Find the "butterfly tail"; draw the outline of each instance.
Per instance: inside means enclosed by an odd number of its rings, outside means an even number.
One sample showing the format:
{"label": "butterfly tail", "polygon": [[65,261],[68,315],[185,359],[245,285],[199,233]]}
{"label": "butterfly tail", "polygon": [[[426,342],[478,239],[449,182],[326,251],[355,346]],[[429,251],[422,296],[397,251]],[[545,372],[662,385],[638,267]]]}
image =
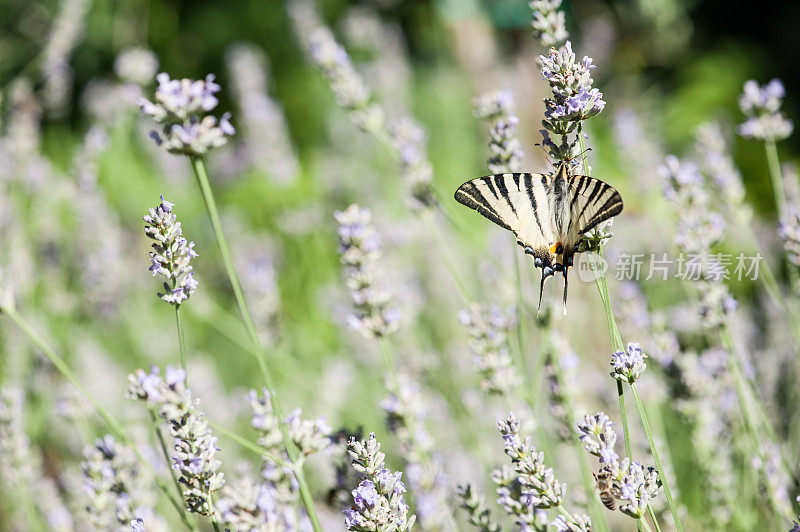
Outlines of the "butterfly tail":
{"label": "butterfly tail", "polygon": [[544,285],[547,278],[544,274],[543,274],[541,278],[540,287],[540,291],[538,304],[537,311],[537,318],[539,318],[541,307],[542,298]]}
{"label": "butterfly tail", "polygon": [[568,267],[565,267],[563,271],[564,282],[563,299],[563,315],[566,316],[567,314],[567,304],[568,282]]}
{"label": "butterfly tail", "polygon": [[540,313],[543,291],[544,286],[546,281],[550,276],[554,275],[554,270],[549,266],[544,266],[542,269],[542,273],[540,285],[540,294],[539,301],[537,309],[537,319]]}

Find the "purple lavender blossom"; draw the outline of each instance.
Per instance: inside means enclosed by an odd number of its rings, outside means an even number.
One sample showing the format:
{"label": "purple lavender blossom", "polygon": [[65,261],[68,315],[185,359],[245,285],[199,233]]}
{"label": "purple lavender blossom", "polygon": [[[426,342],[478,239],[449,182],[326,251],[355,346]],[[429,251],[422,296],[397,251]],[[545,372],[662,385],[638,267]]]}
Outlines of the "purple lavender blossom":
{"label": "purple lavender blossom", "polygon": [[474,100],[473,105],[475,115],[480,118],[487,118],[490,122],[490,146],[491,156],[486,163],[491,173],[501,173],[519,171],[522,157],[522,150],[520,142],[516,137],[516,129],[519,119],[516,115],[513,93],[510,89],[503,89],[485,94]]}
{"label": "purple lavender blossom", "polygon": [[389,124],[388,132],[390,141],[399,158],[401,177],[410,190],[411,197],[414,202],[414,207],[430,207],[437,203],[432,189],[433,169],[426,152],[426,132],[415,120],[407,116],[403,116]]}
{"label": "purple lavender blossom", "polygon": [[86,446],[81,467],[84,478],[84,485],[89,501],[87,508],[92,525],[100,529],[117,529],[128,526],[135,517],[131,502],[134,497],[133,489],[137,483],[138,467],[136,456],[130,447],[120,444],[110,434],[96,440],[93,446]]}
{"label": "purple lavender blossom", "polygon": [[[269,96],[266,78],[268,74],[268,62],[263,53],[254,45],[234,44],[226,52],[225,57],[231,77],[232,88],[238,104],[242,128],[241,144],[237,147],[236,156],[244,158],[247,165],[266,172],[269,177],[280,183],[289,183],[298,176],[299,166],[295,149],[292,144],[283,110],[279,102]],[[232,162],[231,166],[241,167],[241,163]]]}
{"label": "purple lavender blossom", "polygon": [[646,368],[645,360],[647,356],[642,350],[641,346],[637,343],[628,343],[625,352],[619,351],[612,354],[611,364],[613,368],[611,375],[618,380],[632,384],[636,382]]}
{"label": "purple lavender blossom", "polygon": [[741,223],[747,223],[752,216],[751,208],[743,203],[745,192],[741,173],[736,167],[732,157],[726,146],[725,137],[722,127],[717,123],[707,123],[698,127],[695,136],[696,140],[695,144],[696,150],[701,158],[702,168],[709,176],[716,187],[721,192],[726,205],[737,217]]}
{"label": "purple lavender blossom", "polygon": [[655,469],[650,467],[646,468],[638,462],[633,462],[621,471],[625,474],[621,479],[616,480],[619,497],[624,503],[619,507],[621,512],[638,519],[644,517],[651,500],[655,498],[661,485],[658,473]]}
{"label": "purple lavender blossom", "polygon": [[507,395],[521,382],[521,378],[513,367],[507,339],[509,331],[514,327],[515,320],[509,318],[495,306],[485,308],[473,303],[468,309],[462,310],[459,314],[459,321],[466,327],[470,337],[470,346],[481,377],[480,386],[486,394]]}
{"label": "purple lavender blossom", "polygon": [[198,284],[194,278],[194,274],[190,263],[191,259],[198,256],[194,249],[194,242],[188,242],[182,235],[181,223],[177,221],[177,217],[172,211],[174,204],[168,201],[161,194],[161,202],[157,207],[149,209],[149,213],[143,217],[145,224],[145,234],[155,241],[152,245],[153,251],[149,253],[151,265],[149,269],[153,276],[161,275],[167,279],[164,283],[164,292],[158,294],[161,299],[173,305],[179,305],[193,294]]}
{"label": "purple lavender blossom", "polygon": [[710,197],[703,178],[695,164],[690,162],[683,162],[673,155],[669,155],[660,169],[660,173],[665,183],[665,196],[675,203],[676,207],[680,209],[680,217],[675,242],[681,250],[688,254],[702,255],[708,253],[712,245],[721,240],[725,227],[725,222],[721,215],[710,208]]}
{"label": "purple lavender blossom", "polygon": [[[573,161],[580,140],[577,135],[582,134],[582,121],[599,114],[605,106],[602,93],[592,86],[591,70],[595,68],[592,59],[586,56],[578,62],[569,40],[562,47],[550,49],[547,56],[541,55],[539,59],[542,78],[548,82],[553,94],[552,98],[544,98],[545,117],[542,123],[543,144],[555,159],[565,161]],[[557,143],[550,137],[550,133],[561,136],[561,142]]]}
{"label": "purple lavender blossom", "polygon": [[211,515],[213,508],[211,500],[212,494],[224,485],[223,474],[218,472],[221,462],[215,457],[218,451],[216,438],[211,432],[204,414],[199,411],[199,401],[193,397],[190,390],[186,388],[186,373],[184,369],[167,366],[163,380],[158,377],[158,372],[155,368],[148,374],[141,370],[137,370],[136,374],[129,376],[128,396],[136,400],[143,400],[158,408],[158,415],[166,421],[171,435],[174,439],[172,468],[177,472],[179,482],[183,487],[183,494],[187,510],[201,515]]}
{"label": "purple lavender blossom", "polygon": [[793,123],[785,117],[780,110],[785,93],[784,87],[781,81],[773,78],[767,85],[759,86],[755,80],[749,80],[744,84],[743,91],[739,101],[740,109],[749,118],[739,126],[738,131],[745,138],[769,141],[777,141],[782,140],[790,136],[793,130]]}
{"label": "purple lavender blossom", "polygon": [[234,134],[235,130],[230,122],[230,113],[224,113],[218,122],[216,117],[206,114],[217,106],[218,100],[215,94],[221,90],[220,86],[214,82],[214,74],[207,75],[205,80],[171,79],[167,73],[161,73],[156,76],[159,85],[155,94],[155,103],[143,98],[139,102],[143,115],[151,117],[156,123],[163,124],[162,132],[151,131],[150,135],[158,145],[164,147],[168,152],[190,155],[201,155],[211,150],[226,145],[228,137]]}
{"label": "purple lavender blossom", "polygon": [[265,530],[270,531],[303,529],[298,527],[298,519],[293,507],[296,500],[288,501],[283,499],[281,493],[265,479],[258,483],[247,475],[235,486],[225,485],[221,491],[221,495],[214,505],[219,513],[221,522],[225,525],[225,530]]}
{"label": "purple lavender blossom", "polygon": [[523,438],[519,435],[520,427],[520,421],[511,412],[507,418],[498,421],[497,425],[502,437],[506,454],[511,458],[512,464],[518,477],[528,504],[540,509],[548,509],[561,505],[567,488],[556,479],[552,469],[545,467],[543,453],[537,451],[533,445],[530,436]]}
{"label": "purple lavender blossom", "polygon": [[371,222],[371,212],[354,204],[344,211],[336,211],[335,216],[339,226],[338,234],[340,259],[344,268],[345,283],[350,290],[354,306],[354,311],[349,320],[351,325],[368,337],[380,337],[395,331],[398,325],[399,312],[391,306],[391,297],[377,281],[375,262],[380,253],[379,241]]}
{"label": "purple lavender blossom", "polygon": [[800,206],[793,204],[788,204],[785,214],[781,218],[779,228],[779,233],[782,243],[790,262],[796,266],[800,266]]}
{"label": "purple lavender blossom", "polygon": [[600,458],[602,463],[607,465],[613,469],[618,465],[619,456],[614,450],[614,446],[618,437],[613,429],[613,424],[608,416],[604,412],[599,412],[593,416],[586,415],[582,420],[577,422],[577,427],[580,441],[586,451]]}
{"label": "purple lavender blossom", "polygon": [[364,477],[352,492],[353,498],[353,505],[345,511],[345,525],[348,530],[363,532],[375,532],[385,530],[404,532],[411,529],[416,519],[414,515],[408,516],[409,508],[404,499],[405,487],[400,480],[402,474],[392,472],[383,467],[385,455],[380,450],[380,445],[373,434],[366,440],[351,439],[348,445],[348,452],[352,459],[352,467]]}
{"label": "purple lavender blossom", "polygon": [[379,106],[372,102],[372,93],[356,71],[346,51],[337,41],[331,30],[322,24],[312,2],[299,0],[290,4],[289,14],[296,33],[303,44],[307,56],[322,72],[328,80],[337,103],[352,113],[351,116],[356,124],[367,130],[381,129],[384,120],[383,113]]}
{"label": "purple lavender blossom", "polygon": [[558,45],[564,42],[568,37],[565,25],[565,14],[557,8],[561,7],[562,0],[532,0],[529,4],[533,11],[531,23],[535,36],[544,47]]}

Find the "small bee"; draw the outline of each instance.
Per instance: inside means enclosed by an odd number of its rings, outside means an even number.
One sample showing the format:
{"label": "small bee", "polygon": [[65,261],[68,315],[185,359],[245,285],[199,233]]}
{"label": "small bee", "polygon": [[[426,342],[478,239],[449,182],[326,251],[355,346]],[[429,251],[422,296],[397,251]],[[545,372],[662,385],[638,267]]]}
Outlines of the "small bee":
{"label": "small bee", "polygon": [[611,479],[611,472],[607,469],[602,469],[594,475],[601,502],[610,510],[614,510],[616,507],[616,498],[614,494],[615,490],[614,490]]}

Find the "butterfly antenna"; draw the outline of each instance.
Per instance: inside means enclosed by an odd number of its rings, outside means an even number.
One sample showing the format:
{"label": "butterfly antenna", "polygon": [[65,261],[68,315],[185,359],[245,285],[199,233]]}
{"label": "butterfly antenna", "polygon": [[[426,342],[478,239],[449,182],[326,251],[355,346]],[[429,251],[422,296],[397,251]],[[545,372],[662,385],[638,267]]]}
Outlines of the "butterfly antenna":
{"label": "butterfly antenna", "polygon": [[580,156],[582,160],[585,159],[586,155],[586,153],[592,150],[592,148],[590,147],[586,147],[580,154]]}
{"label": "butterfly antenna", "polygon": [[551,166],[555,166],[553,161],[547,152],[547,151],[543,145],[543,144],[537,142],[533,146],[538,147],[542,150],[544,157],[548,162]]}

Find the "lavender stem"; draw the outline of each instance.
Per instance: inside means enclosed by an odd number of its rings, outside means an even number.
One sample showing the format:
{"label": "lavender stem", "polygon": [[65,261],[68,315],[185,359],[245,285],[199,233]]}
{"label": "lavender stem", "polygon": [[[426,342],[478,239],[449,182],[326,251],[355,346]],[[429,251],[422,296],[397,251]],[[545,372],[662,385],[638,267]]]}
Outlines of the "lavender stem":
{"label": "lavender stem", "polygon": [[[271,395],[272,406],[276,416],[281,422],[281,430],[283,441],[291,462],[295,463],[297,459],[297,450],[289,435],[284,419],[284,415],[265,361],[265,354],[253,320],[246,303],[238,276],[235,270],[232,259],[222,228],[216,204],[202,157],[197,155],[190,155],[190,159],[194,173],[199,185],[231,285],[245,326],[254,348],[254,354],[267,389]],[[309,518],[315,531],[322,532],[311,494],[302,469],[298,467],[295,471],[301,497]]]}
{"label": "lavender stem", "polygon": [[[187,370],[186,363],[186,346],[185,337],[183,329],[182,324],[180,309],[180,304],[175,305],[176,323],[178,338],[179,342],[180,358],[180,364],[181,368],[185,371]],[[188,371],[187,373],[187,381],[188,379]]]}
{"label": "lavender stem", "polygon": [[635,383],[630,383],[630,385],[639,414],[645,431],[652,456],[661,479],[668,505],[672,514],[673,520],[678,532],[682,532],[683,528],[670,489],[668,480],[664,472],[660,459],[645,412],[644,406],[639,395],[637,387]]}
{"label": "lavender stem", "polygon": [[[107,410],[94,399],[69,366],[36,332],[17,312],[13,307],[2,307],[2,313],[8,315],[18,328],[43,352],[56,368],[83,395],[119,440],[127,444],[132,444],[130,437],[126,434],[121,426],[111,415]],[[181,520],[188,529],[193,531],[195,528],[184,514],[183,505],[170,494],[168,488],[147,460],[134,448],[135,452],[141,461],[150,471],[159,489],[169,500],[180,516]]]}

